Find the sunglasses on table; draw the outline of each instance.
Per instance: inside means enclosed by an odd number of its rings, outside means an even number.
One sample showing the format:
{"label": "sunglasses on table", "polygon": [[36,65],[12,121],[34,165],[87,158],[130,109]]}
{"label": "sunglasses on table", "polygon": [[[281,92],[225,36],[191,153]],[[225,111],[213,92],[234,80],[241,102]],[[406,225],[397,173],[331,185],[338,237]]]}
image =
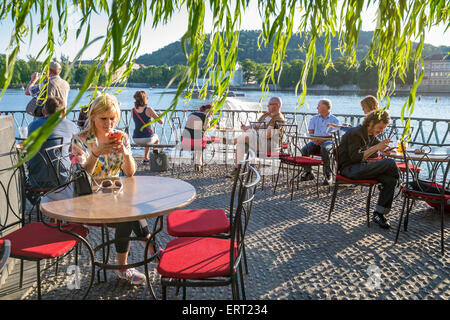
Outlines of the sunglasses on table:
{"label": "sunglasses on table", "polygon": [[98,186],[97,192],[101,190],[104,192],[119,192],[122,190],[123,186],[123,184],[121,180],[113,180],[108,179],[101,181],[101,182]]}

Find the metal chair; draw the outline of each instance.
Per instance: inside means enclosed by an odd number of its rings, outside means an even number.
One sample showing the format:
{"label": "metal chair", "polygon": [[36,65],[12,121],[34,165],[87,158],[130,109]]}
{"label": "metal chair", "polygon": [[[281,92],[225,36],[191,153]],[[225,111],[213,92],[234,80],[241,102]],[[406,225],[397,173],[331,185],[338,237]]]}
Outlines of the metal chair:
{"label": "metal chair", "polygon": [[1,273],[4,267],[5,267],[10,255],[11,247],[11,242],[8,240],[0,240],[0,281],[1,279]]}
{"label": "metal chair", "polygon": [[[56,227],[55,225],[48,224],[42,221],[25,224],[25,208],[26,204],[25,195],[25,179],[23,166],[17,166],[18,162],[18,156],[16,152],[12,152],[0,155],[2,165],[7,162],[9,166],[0,170],[0,209],[6,213],[1,215],[8,218],[4,220],[0,221],[0,234],[2,234],[0,241],[8,240],[11,244],[11,250],[10,257],[21,260],[20,281],[19,285],[22,286],[23,276],[23,260],[36,261],[37,275],[37,283],[38,299],[41,299],[41,294],[40,261],[62,257],[71,252],[82,241],[79,236],[85,237],[89,232],[87,228],[77,224],[64,224],[63,230],[72,233],[67,234],[60,231],[61,226]],[[75,259],[77,264],[78,260],[76,255]]]}
{"label": "metal chair", "polygon": [[[230,197],[229,208],[229,213],[228,217],[225,209],[182,209],[169,213],[167,217],[167,232],[170,236],[177,237],[200,237],[211,236],[225,238],[231,238],[231,227],[233,223],[233,208],[238,199],[237,186],[242,184],[242,174],[237,174],[234,179]],[[250,149],[246,157],[246,161],[252,162],[255,157],[255,153]],[[244,264],[247,275],[248,273],[248,267],[244,248]]]}
{"label": "metal chair", "polygon": [[[287,172],[287,180],[289,185],[289,167],[292,167],[292,177],[291,182],[292,186],[291,191],[291,201],[293,198],[293,196],[295,180],[296,178],[297,180],[303,170],[303,166],[308,165],[308,166],[317,167],[318,172],[323,164],[323,161],[315,158],[299,155],[297,154],[301,154],[300,149],[298,142],[298,126],[294,124],[280,124],[280,132],[282,132],[282,144],[287,144],[289,148],[289,152],[284,154],[280,157],[281,163],[278,172],[274,189],[274,193],[276,192],[276,188],[278,183],[280,173],[282,169],[286,166]],[[316,187],[317,194],[319,197],[319,174],[317,174]]]}
{"label": "metal chair", "polygon": [[376,180],[366,179],[356,180],[345,177],[341,175],[338,169],[339,157],[339,132],[332,132],[333,142],[333,153],[334,157],[332,158],[336,169],[336,173],[334,177],[334,184],[331,202],[328,217],[328,221],[330,221],[332,212],[333,212],[337,196],[339,186],[344,185],[357,185],[367,187],[369,187],[369,190],[366,202],[366,206],[367,224],[370,228],[370,211],[371,199],[374,187],[380,183]]}
{"label": "metal chair", "polygon": [[[25,184],[25,190],[26,198],[29,200],[33,207],[29,210],[29,222],[31,222],[31,215],[35,206],[38,211],[41,197],[59,184],[59,179],[48,160],[45,151],[46,146],[51,145],[61,145],[63,142],[63,137],[55,137],[53,138],[49,138],[45,141],[40,150],[24,167],[26,183]],[[35,177],[35,171],[39,171],[40,175],[46,177],[44,182]],[[16,147],[27,139],[25,138],[16,138],[16,140],[19,144]]]}
{"label": "metal chair", "polygon": [[[179,117],[172,117],[171,122],[172,130],[175,141],[177,146],[175,150],[175,158],[177,155],[177,149],[179,152],[179,159],[181,159],[182,153],[183,151],[187,151],[191,152],[191,158],[194,163],[195,157],[195,152],[196,148],[200,148],[200,147],[192,144],[190,148],[186,148],[181,145],[182,140],[183,136],[182,137],[183,131],[181,121]],[[205,153],[208,148],[208,144],[213,141],[202,138],[201,145],[201,151],[202,149],[201,158],[202,162],[201,171],[203,174],[203,169],[205,165],[208,161],[206,161],[206,157]],[[212,152],[211,159],[214,157],[215,151],[212,147],[211,154]],[[173,172],[175,167],[175,161],[173,161]]]}
{"label": "metal chair", "polygon": [[[262,178],[261,189],[264,190],[266,171],[266,164],[268,160],[272,164],[269,166],[273,167],[273,162],[279,159],[284,156],[288,156],[288,154],[283,151],[283,145],[281,144],[281,140],[280,125],[283,122],[277,121],[275,123],[274,130],[278,130],[277,132],[279,140],[277,144],[272,145],[273,139],[267,139],[259,138],[260,130],[266,130],[268,126],[266,122],[258,121],[250,121],[250,127],[255,131],[257,135],[258,143],[256,153],[258,158],[262,160],[262,165],[263,169],[261,169],[261,162],[258,163],[258,169],[261,173]],[[277,145],[281,148],[278,150],[272,150],[273,145]],[[271,174],[272,178],[272,182],[274,182],[274,174]]]}
{"label": "metal chair", "polygon": [[231,286],[233,299],[240,299],[239,284],[243,299],[245,299],[245,291],[241,260],[244,252],[244,240],[249,221],[257,185],[260,180],[259,172],[246,162],[239,165],[241,179],[237,193],[237,205],[230,214],[234,217],[231,227],[231,237],[226,239],[214,237],[185,237],[177,238],[169,242],[166,247],[157,269],[161,276],[161,280],[163,299],[166,299],[168,286],[183,287],[183,299],[187,298],[185,287]]}
{"label": "metal chair", "polygon": [[[406,165],[406,171],[404,175],[405,182],[402,192],[404,198],[395,239],[395,243],[397,243],[401,226],[403,220],[404,229],[406,232],[409,219],[409,215],[416,201],[424,201],[439,211],[441,219],[441,254],[444,255],[445,249],[445,237],[444,220],[445,212],[450,210],[450,205],[448,204],[450,200],[450,178],[449,174],[450,164],[450,155],[445,156],[441,159],[437,160],[430,157],[429,153],[422,153],[415,162],[415,166],[419,167],[424,163],[431,164],[431,169],[429,172],[427,181],[419,178],[420,171],[414,169],[408,164],[412,161],[411,153],[406,149],[402,143],[404,150],[403,154]],[[443,170],[443,175],[440,174],[439,170]],[[406,210],[406,214],[404,220],[403,219]]]}

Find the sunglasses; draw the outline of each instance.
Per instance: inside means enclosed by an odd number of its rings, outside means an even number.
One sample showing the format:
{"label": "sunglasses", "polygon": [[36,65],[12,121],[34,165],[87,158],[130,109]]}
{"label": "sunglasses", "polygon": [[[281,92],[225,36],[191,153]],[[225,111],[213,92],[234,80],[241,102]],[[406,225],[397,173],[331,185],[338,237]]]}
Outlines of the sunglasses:
{"label": "sunglasses", "polygon": [[108,180],[103,180],[98,187],[97,192],[101,190],[104,192],[110,193],[111,192],[117,193],[121,191],[123,187],[123,185],[121,181],[119,180],[112,180],[106,179]]}
{"label": "sunglasses", "polygon": [[104,188],[121,188],[122,186],[122,182],[119,180],[114,180],[114,182],[111,180],[103,180],[101,184],[101,187]]}

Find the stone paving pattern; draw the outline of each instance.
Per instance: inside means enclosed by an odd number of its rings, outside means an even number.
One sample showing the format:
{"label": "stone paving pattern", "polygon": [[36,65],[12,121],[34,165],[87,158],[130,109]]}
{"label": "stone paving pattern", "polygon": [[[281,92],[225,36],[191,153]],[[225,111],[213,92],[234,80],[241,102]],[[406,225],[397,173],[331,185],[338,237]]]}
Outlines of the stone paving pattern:
{"label": "stone paving pattern", "polygon": [[[317,196],[314,182],[303,182],[295,192],[292,202],[284,179],[274,195],[272,182],[266,177],[264,189],[258,188],[246,241],[246,249],[250,273],[244,277],[247,300],[272,299],[430,299],[450,299],[450,247],[447,240],[445,257],[440,255],[440,215],[423,204],[417,205],[410,218],[407,232],[401,231],[398,244],[393,243],[402,203],[400,198],[396,200],[390,216],[392,228],[386,231],[373,224],[368,228],[366,223],[365,204],[367,189],[352,187],[339,190],[336,206],[330,223],[327,219],[331,197],[327,187],[321,187],[321,194]],[[198,195],[196,200],[186,208],[228,208],[231,180],[225,178],[226,170],[224,165],[207,166],[203,173],[194,172],[192,166],[178,168],[175,175],[195,186]],[[87,252],[84,248],[81,260],[81,290],[71,290],[67,288],[67,268],[75,261],[68,257],[61,262],[59,274],[55,277],[55,267],[50,267],[42,273],[42,298],[47,300],[58,299],[81,299],[87,286],[89,272]],[[87,299],[102,300],[152,299],[146,286],[133,286],[117,277],[113,270],[108,270],[108,282],[98,284],[96,280]],[[214,300],[231,298],[231,289],[227,287],[212,288],[187,288],[187,299]],[[145,246],[138,242],[132,242],[129,262],[140,259]],[[161,298],[161,288],[155,264],[151,264],[150,271],[156,295]],[[100,228],[90,228],[89,241],[98,243],[100,238]],[[172,239],[164,230],[159,236],[159,243],[163,246]],[[148,167],[141,164],[137,175],[154,175]],[[176,297],[174,288],[168,288],[168,299],[181,299],[181,294]],[[36,300],[38,291],[32,290],[23,298]],[[171,172],[166,172],[162,176],[172,176]],[[372,206],[379,196],[376,192]],[[449,232],[447,215],[446,233]]]}

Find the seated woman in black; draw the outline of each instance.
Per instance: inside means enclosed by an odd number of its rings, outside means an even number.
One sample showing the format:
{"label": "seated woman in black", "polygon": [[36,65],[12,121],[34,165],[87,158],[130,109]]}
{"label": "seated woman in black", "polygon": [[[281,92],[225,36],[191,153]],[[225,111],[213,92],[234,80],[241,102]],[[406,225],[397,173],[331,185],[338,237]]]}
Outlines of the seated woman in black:
{"label": "seated woman in black", "polygon": [[210,120],[210,114],[212,106],[209,104],[198,107],[200,111],[191,113],[187,119],[185,127],[181,139],[181,146],[183,150],[194,150],[194,158],[195,166],[196,170],[199,170],[203,164],[202,163],[202,151],[206,146],[207,142],[209,141],[204,135],[204,134],[208,127]]}

